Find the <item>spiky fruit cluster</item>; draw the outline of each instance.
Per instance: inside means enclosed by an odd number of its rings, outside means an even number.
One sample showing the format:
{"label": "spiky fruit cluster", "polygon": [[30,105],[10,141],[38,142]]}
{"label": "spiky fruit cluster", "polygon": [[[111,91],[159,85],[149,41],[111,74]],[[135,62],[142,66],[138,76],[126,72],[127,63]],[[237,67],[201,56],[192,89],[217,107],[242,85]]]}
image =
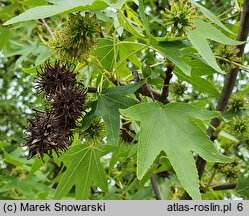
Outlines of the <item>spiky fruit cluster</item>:
{"label": "spiky fruit cluster", "polygon": [[56,92],[60,91],[63,89],[76,85],[76,74],[64,65],[62,65],[58,62],[56,61],[53,67],[49,62],[46,62],[44,68],[43,66],[39,72],[38,70],[37,76],[38,74],[38,78],[36,82],[36,87],[38,91],[38,93],[40,93],[44,92],[47,98],[51,98],[55,93]]}
{"label": "spiky fruit cluster", "polygon": [[248,134],[249,130],[249,126],[248,117],[243,117],[239,118],[237,115],[236,117],[233,117],[231,121],[227,123],[227,124],[226,128],[233,134],[238,137],[244,136],[244,135]]}
{"label": "spiky fruit cluster", "polygon": [[100,26],[95,15],[91,15],[90,13],[85,13],[85,16],[81,16],[80,14],[73,15],[64,25],[62,30],[57,30],[54,34],[54,38],[49,39],[48,45],[54,52],[56,58],[65,61],[72,61],[70,62],[79,61],[83,61],[85,54],[89,54],[90,51],[95,47],[97,43],[97,39],[100,34]]}
{"label": "spiky fruit cluster", "polygon": [[247,101],[246,101],[245,97],[244,97],[240,95],[234,95],[230,98],[228,106],[228,110],[232,111],[236,113],[246,109],[246,105]]}
{"label": "spiky fruit cluster", "polygon": [[84,136],[86,140],[94,140],[99,139],[99,140],[103,139],[104,135],[104,130],[105,132],[104,125],[104,124],[102,120],[103,119],[97,118],[92,121],[90,126],[84,131]]}
{"label": "spiky fruit cluster", "polygon": [[240,161],[237,157],[232,163],[217,163],[214,165],[214,169],[218,170],[216,171],[222,174],[229,180],[235,180],[239,178],[241,171],[240,173],[241,167]]}
{"label": "spiky fruit cluster", "polygon": [[174,0],[171,4],[169,9],[165,9],[165,12],[163,16],[164,20],[166,26],[171,27],[171,34],[174,36],[184,36],[189,29],[192,29],[193,25],[193,19],[197,17],[196,14],[197,12],[195,7],[194,7],[185,0],[176,1]]}
{"label": "spiky fruit cluster", "polygon": [[177,96],[183,96],[186,90],[188,89],[186,85],[180,81],[176,81],[178,82],[172,83],[172,85],[170,87],[173,94],[175,94]]}
{"label": "spiky fruit cluster", "polygon": [[238,66],[235,64],[239,64],[241,62],[241,58],[236,56],[239,51],[239,49],[237,49],[233,46],[229,46],[221,44],[222,45],[217,46],[214,52],[216,56],[218,64],[226,71],[230,70],[231,69],[235,68]]}
{"label": "spiky fruit cluster", "polygon": [[52,157],[53,150],[58,155],[69,147],[72,141],[72,134],[71,130],[76,126],[76,122],[81,116],[85,108],[86,90],[80,87],[76,80],[74,72],[69,69],[64,65],[56,61],[53,67],[48,61],[38,74],[37,87],[39,93],[44,93],[44,97],[48,99],[48,102],[51,108],[48,110],[36,112],[34,118],[29,120],[30,125],[26,130],[26,137],[25,137],[29,151],[28,159],[29,159],[38,154],[43,159],[44,155],[46,154]]}
{"label": "spiky fruit cluster", "polygon": [[28,159],[32,158],[32,157],[38,153],[42,159],[44,154],[48,154],[51,158],[52,156],[53,149],[58,155],[61,150],[65,150],[71,143],[70,138],[71,134],[70,130],[67,130],[59,127],[59,123],[53,113],[47,110],[46,109],[45,113],[41,113],[37,112],[34,119],[30,119],[31,126],[26,130],[27,135],[26,138],[27,144],[29,148],[29,152]]}
{"label": "spiky fruit cluster", "polygon": [[51,104],[53,108],[53,112],[56,113],[56,118],[60,119],[60,121],[64,124],[66,128],[70,128],[75,127],[76,120],[80,118],[85,107],[86,94],[85,90],[79,87],[69,87],[67,88],[66,88],[56,92],[53,96],[52,100],[50,104]]}

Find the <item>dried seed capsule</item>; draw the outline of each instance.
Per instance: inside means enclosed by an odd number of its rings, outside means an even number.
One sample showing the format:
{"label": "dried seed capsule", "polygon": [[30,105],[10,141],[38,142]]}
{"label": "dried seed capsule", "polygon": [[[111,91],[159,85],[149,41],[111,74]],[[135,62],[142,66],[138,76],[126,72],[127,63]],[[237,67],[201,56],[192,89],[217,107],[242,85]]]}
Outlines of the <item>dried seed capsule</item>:
{"label": "dried seed capsule", "polygon": [[43,159],[44,155],[46,154],[52,157],[53,150],[58,156],[62,151],[67,149],[70,144],[71,146],[72,134],[71,129],[76,126],[76,122],[82,115],[82,113],[85,108],[86,92],[84,88],[81,88],[77,82],[75,73],[59,62],[55,62],[53,67],[48,61],[39,73],[38,71],[38,76],[37,87],[40,92],[45,92],[45,96],[49,101],[50,106],[51,104],[51,109],[44,112],[36,112],[35,117],[30,120],[30,125],[26,130],[26,144],[29,148],[29,152],[28,159],[29,159],[38,154]]}
{"label": "dried seed capsule", "polygon": [[66,150],[71,143],[72,134],[70,130],[64,130],[59,127],[56,123],[56,116],[49,111],[47,109],[44,113],[40,113],[36,112],[35,117],[30,120],[30,126],[26,130],[26,134],[25,138],[27,143],[26,144],[29,148],[29,152],[28,159],[30,159],[34,156],[38,154],[43,160],[44,155],[46,154],[52,157],[52,152],[55,151],[59,155],[61,151]]}
{"label": "dried seed capsule", "polygon": [[56,61],[53,67],[49,62],[46,62],[44,67],[41,68],[41,71],[38,71],[38,78],[36,82],[36,86],[38,90],[39,93],[44,92],[46,97],[49,98],[57,91],[61,89],[67,88],[76,85],[76,74],[58,61]]}
{"label": "dried seed capsule", "polygon": [[75,87],[71,87],[63,89],[62,89],[54,94],[52,99],[50,103],[52,107],[53,112],[58,120],[60,121],[59,126],[63,128],[71,128],[75,127],[75,124],[78,118],[79,119],[82,115],[82,113],[85,108],[86,92],[84,89]]}

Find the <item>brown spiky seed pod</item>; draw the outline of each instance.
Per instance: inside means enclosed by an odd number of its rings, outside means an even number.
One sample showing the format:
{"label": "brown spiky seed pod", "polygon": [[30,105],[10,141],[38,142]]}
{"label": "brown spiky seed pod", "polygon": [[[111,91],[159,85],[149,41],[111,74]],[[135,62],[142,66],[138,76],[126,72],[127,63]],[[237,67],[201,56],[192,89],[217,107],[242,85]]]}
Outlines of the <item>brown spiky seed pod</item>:
{"label": "brown spiky seed pod", "polygon": [[65,88],[71,87],[75,85],[76,85],[76,75],[73,70],[72,72],[66,65],[61,64],[59,61],[56,61],[53,67],[50,63],[51,62],[46,62],[44,67],[41,67],[41,69],[38,73],[38,78],[36,82],[36,88],[38,89],[38,93],[46,92],[45,93],[45,97],[50,98],[55,92]]}
{"label": "brown spiky seed pod", "polygon": [[75,127],[77,121],[82,115],[85,108],[86,92],[77,82],[75,73],[66,66],[56,61],[53,67],[48,61],[38,74],[37,87],[39,92],[45,92],[44,96],[48,99],[50,106],[50,110],[46,110],[45,112],[36,112],[34,119],[29,120],[31,124],[26,130],[26,137],[25,137],[29,151],[28,159],[32,158],[34,155],[39,154],[43,161],[44,154],[48,154],[51,158],[53,150],[59,155],[62,151],[67,149],[70,144],[71,146],[72,134],[71,129]]}
{"label": "brown spiky seed pod", "polygon": [[59,126],[66,129],[67,128],[74,128],[77,120],[78,119],[82,116],[82,113],[85,108],[86,93],[85,89],[84,89],[77,87],[67,87],[69,88],[62,89],[54,94],[50,103],[52,107],[53,112],[58,120],[59,122],[60,120]]}
{"label": "brown spiky seed pod", "polygon": [[61,152],[67,149],[70,144],[71,146],[71,140],[72,134],[70,130],[64,130],[60,128],[57,124],[55,115],[47,109],[44,113],[36,112],[35,117],[29,120],[31,125],[26,130],[26,135],[25,137],[27,144],[26,144],[29,148],[29,152],[28,159],[30,159],[37,154],[41,157],[42,161],[45,154],[52,156],[53,149],[59,156]]}

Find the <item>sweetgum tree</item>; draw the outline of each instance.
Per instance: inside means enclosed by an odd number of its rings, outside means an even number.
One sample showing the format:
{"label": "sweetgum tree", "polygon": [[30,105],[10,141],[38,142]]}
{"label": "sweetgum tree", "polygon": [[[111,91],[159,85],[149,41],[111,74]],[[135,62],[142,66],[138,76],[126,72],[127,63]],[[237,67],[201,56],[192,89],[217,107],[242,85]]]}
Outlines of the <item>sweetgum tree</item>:
{"label": "sweetgum tree", "polygon": [[249,137],[248,104],[248,55],[245,47],[249,29],[249,0],[225,1],[221,0],[200,2],[192,0],[168,1],[130,0],[41,0],[37,1],[27,0],[19,1],[7,0],[0,2],[0,41],[0,77],[1,94],[0,117],[1,156],[0,161],[0,199],[198,199],[223,199],[248,198]]}

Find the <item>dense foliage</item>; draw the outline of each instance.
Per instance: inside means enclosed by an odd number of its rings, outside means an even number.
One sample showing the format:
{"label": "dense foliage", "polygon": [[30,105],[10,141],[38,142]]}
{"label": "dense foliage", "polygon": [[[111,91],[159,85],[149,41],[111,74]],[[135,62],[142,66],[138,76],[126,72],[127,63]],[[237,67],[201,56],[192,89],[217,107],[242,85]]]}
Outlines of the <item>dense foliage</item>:
{"label": "dense foliage", "polygon": [[244,50],[248,34],[249,0],[235,0],[227,1],[161,0],[35,0],[2,0],[0,4],[0,126],[0,199],[191,199],[249,199],[249,125],[248,48]]}

